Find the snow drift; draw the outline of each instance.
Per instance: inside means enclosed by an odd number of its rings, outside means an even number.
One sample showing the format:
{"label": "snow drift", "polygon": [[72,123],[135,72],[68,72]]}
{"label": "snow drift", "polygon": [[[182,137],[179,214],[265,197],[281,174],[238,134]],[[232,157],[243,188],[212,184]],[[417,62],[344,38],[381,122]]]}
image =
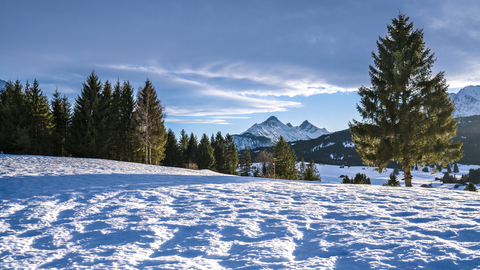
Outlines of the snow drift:
{"label": "snow drift", "polygon": [[[378,186],[338,185],[338,166],[319,166],[323,183],[227,176],[207,171],[197,171],[104,160],[29,156],[0,155],[0,268],[4,268],[149,269],[293,269],[297,268],[348,269],[383,268],[470,269],[480,266],[480,221],[478,193],[440,188],[393,188]],[[347,170],[372,173],[370,169],[353,168]]]}

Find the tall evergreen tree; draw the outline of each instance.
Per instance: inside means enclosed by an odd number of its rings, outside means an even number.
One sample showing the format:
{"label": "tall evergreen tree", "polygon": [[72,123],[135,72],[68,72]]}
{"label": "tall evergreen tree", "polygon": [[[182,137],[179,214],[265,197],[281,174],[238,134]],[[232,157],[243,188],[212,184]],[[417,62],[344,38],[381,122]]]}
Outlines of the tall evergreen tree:
{"label": "tall evergreen tree", "polygon": [[164,146],[166,142],[166,132],[164,126],[164,116],[163,111],[164,109],[157,97],[157,94],[153,85],[149,79],[147,79],[144,86],[139,89],[137,101],[136,114],[138,122],[138,138],[142,143],[145,156],[144,160],[146,164],[160,164],[164,157]]}
{"label": "tall evergreen tree", "polygon": [[296,164],[297,158],[294,151],[290,147],[283,137],[281,136],[279,140],[274,147],[274,151],[275,167],[275,173],[276,177],[284,179],[295,180],[297,179],[297,173]]}
{"label": "tall evergreen tree", "polygon": [[187,134],[183,128],[180,133],[179,148],[181,154],[182,162],[182,167],[183,167],[190,162],[188,153],[187,149],[188,149],[189,142],[189,138]]}
{"label": "tall evergreen tree", "polygon": [[27,119],[28,133],[30,141],[30,146],[27,151],[29,154],[46,155],[51,153],[51,133],[53,125],[53,117],[50,111],[48,99],[43,93],[39,87],[39,82],[35,79],[32,86],[30,86],[27,81],[25,93],[26,95],[26,109],[28,117]]}
{"label": "tall evergreen tree", "polygon": [[306,167],[305,169],[304,178],[302,179],[306,180],[310,180],[319,181],[321,180],[319,171],[318,170],[313,159],[312,159]]}
{"label": "tall evergreen tree", "polygon": [[165,147],[165,158],[162,165],[176,167],[182,165],[181,154],[180,150],[177,144],[177,140],[174,133],[170,128],[167,133],[167,141]]}
{"label": "tall evergreen tree", "polygon": [[377,42],[378,54],[372,53],[374,60],[375,67],[370,66],[370,74],[372,87],[360,87],[361,104],[356,107],[365,122],[354,121],[350,125],[353,140],[360,156],[366,165],[377,167],[381,173],[385,168],[390,160],[400,163],[404,172],[406,186],[412,186],[412,179],[411,168],[417,163],[421,165],[442,163],[443,167],[448,163],[462,158],[461,143],[451,143],[455,135],[457,121],[451,118],[455,108],[448,97],[447,87],[443,71],[432,77],[431,69],[434,62],[434,54],[425,46],[422,29],[413,30],[413,23],[409,23],[409,18],[403,14],[399,14],[388,27],[388,35]]}
{"label": "tall evergreen tree", "polygon": [[93,70],[92,72],[87,78],[86,82],[84,82],[81,93],[76,99],[74,107],[70,132],[69,150],[74,156],[83,157],[97,158],[101,157],[104,145],[101,145],[100,132],[102,125],[100,115],[100,99],[102,87],[101,82]]}
{"label": "tall evergreen tree", "polygon": [[[120,160],[133,161],[134,157],[134,151],[138,148],[137,144],[137,140],[135,135],[137,125],[134,112],[136,104],[134,96],[133,88],[129,82],[130,81],[124,81],[121,89],[116,90],[119,94],[114,93],[114,104],[118,94],[118,140],[118,144],[117,148],[119,153]],[[120,87],[119,83],[116,84],[121,88]]]}
{"label": "tall evergreen tree", "polygon": [[210,142],[206,134],[203,134],[202,138],[198,146],[197,153],[197,164],[199,169],[209,169],[211,170],[215,168],[215,161],[214,150],[210,143]]}
{"label": "tall evergreen tree", "polygon": [[66,95],[62,96],[58,91],[58,89],[56,89],[53,95],[53,99],[51,105],[51,113],[53,117],[53,129],[52,133],[53,143],[53,154],[57,156],[67,156],[66,145],[72,115],[71,110],[71,105]]}
{"label": "tall evergreen tree", "polygon": [[250,175],[251,167],[251,155],[247,147],[246,146],[241,156],[240,162],[241,170],[241,175],[244,176],[248,176]]}
{"label": "tall evergreen tree", "polygon": [[224,173],[229,173],[229,166],[226,142],[222,135],[220,131],[218,131],[216,135],[213,147],[214,147],[215,165],[215,169],[217,172]]}
{"label": "tall evergreen tree", "polygon": [[188,163],[191,163],[196,164],[197,160],[197,150],[198,144],[196,136],[192,132],[190,135],[187,148]]}
{"label": "tall evergreen tree", "polygon": [[115,132],[117,128],[118,108],[118,104],[113,104],[112,86],[108,80],[104,83],[99,99],[99,106],[98,115],[96,116],[98,125],[98,141],[97,143],[99,152],[98,155],[102,158],[113,159],[117,158],[115,144],[114,146]]}
{"label": "tall evergreen tree", "polygon": [[227,156],[228,162],[227,160],[228,166],[228,172],[226,173],[230,174],[237,175],[237,170],[239,161],[238,152],[236,147],[233,141],[233,137],[229,134],[227,134],[225,138]]}
{"label": "tall evergreen tree", "polygon": [[18,154],[22,154],[26,153],[28,146],[29,148],[30,139],[28,135],[27,118],[28,118],[26,106],[26,97],[24,92],[22,83],[18,79],[13,83],[12,81],[8,81],[4,88],[0,93],[1,104],[0,115],[1,124],[0,127],[0,149],[6,153]]}

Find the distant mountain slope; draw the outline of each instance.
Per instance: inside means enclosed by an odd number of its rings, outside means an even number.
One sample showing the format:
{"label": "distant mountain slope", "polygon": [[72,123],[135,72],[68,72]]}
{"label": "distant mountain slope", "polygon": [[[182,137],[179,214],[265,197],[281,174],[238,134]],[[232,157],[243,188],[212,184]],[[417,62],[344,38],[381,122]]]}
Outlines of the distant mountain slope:
{"label": "distant mountain slope", "polygon": [[480,85],[475,86],[468,86],[462,89],[456,94],[449,94],[450,98],[454,101],[455,107],[454,117],[466,117],[476,115],[480,115]]}
{"label": "distant mountain slope", "polygon": [[238,149],[243,149],[246,147],[253,149],[259,147],[264,147],[273,146],[279,139],[281,135],[287,142],[313,139],[325,134],[330,133],[324,128],[320,129],[307,121],[305,121],[299,126],[293,126],[289,123],[285,125],[274,116],[270,116],[265,122],[255,124],[240,135],[233,135],[234,143]]}

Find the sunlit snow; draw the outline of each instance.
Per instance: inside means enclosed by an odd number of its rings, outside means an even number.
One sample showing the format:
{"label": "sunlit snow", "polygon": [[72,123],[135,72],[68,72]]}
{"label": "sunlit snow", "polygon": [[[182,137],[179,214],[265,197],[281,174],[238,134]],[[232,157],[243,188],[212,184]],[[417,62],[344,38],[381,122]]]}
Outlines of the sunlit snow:
{"label": "sunlit snow", "polygon": [[[414,172],[414,188],[394,188],[382,186],[389,174],[380,175],[370,168],[318,165],[323,182],[290,181],[220,175],[206,170],[198,171],[104,160],[31,156],[0,155],[0,268],[45,269],[65,268],[84,269],[303,269],[363,269],[367,268],[426,269],[477,269],[480,264],[480,233],[479,194],[456,189],[451,185],[442,185],[433,179],[438,175]],[[341,174],[352,176],[359,171],[372,177],[372,186],[339,184]],[[433,183],[434,188],[419,188],[420,183]],[[464,165],[459,167],[464,174],[470,167]]]}

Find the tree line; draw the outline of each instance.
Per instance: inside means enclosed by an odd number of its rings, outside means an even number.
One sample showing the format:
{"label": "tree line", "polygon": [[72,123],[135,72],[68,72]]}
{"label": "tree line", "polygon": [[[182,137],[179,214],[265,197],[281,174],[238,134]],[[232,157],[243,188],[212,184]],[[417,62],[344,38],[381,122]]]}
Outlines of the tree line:
{"label": "tree line", "polygon": [[164,146],[166,142],[166,134],[164,124],[164,108],[158,98],[154,86],[148,78],[139,89],[137,98],[134,97],[134,90],[128,80],[120,83],[119,79],[113,86],[107,79],[103,85],[93,70],[83,84],[81,93],[76,99],[73,107],[66,95],[61,95],[56,88],[51,103],[41,89],[37,80],[30,85],[28,81],[23,85],[18,79],[14,82],[10,81],[0,91],[0,151],[12,154],[26,154],[83,157],[108,159],[156,164],[160,164],[164,157]]}

